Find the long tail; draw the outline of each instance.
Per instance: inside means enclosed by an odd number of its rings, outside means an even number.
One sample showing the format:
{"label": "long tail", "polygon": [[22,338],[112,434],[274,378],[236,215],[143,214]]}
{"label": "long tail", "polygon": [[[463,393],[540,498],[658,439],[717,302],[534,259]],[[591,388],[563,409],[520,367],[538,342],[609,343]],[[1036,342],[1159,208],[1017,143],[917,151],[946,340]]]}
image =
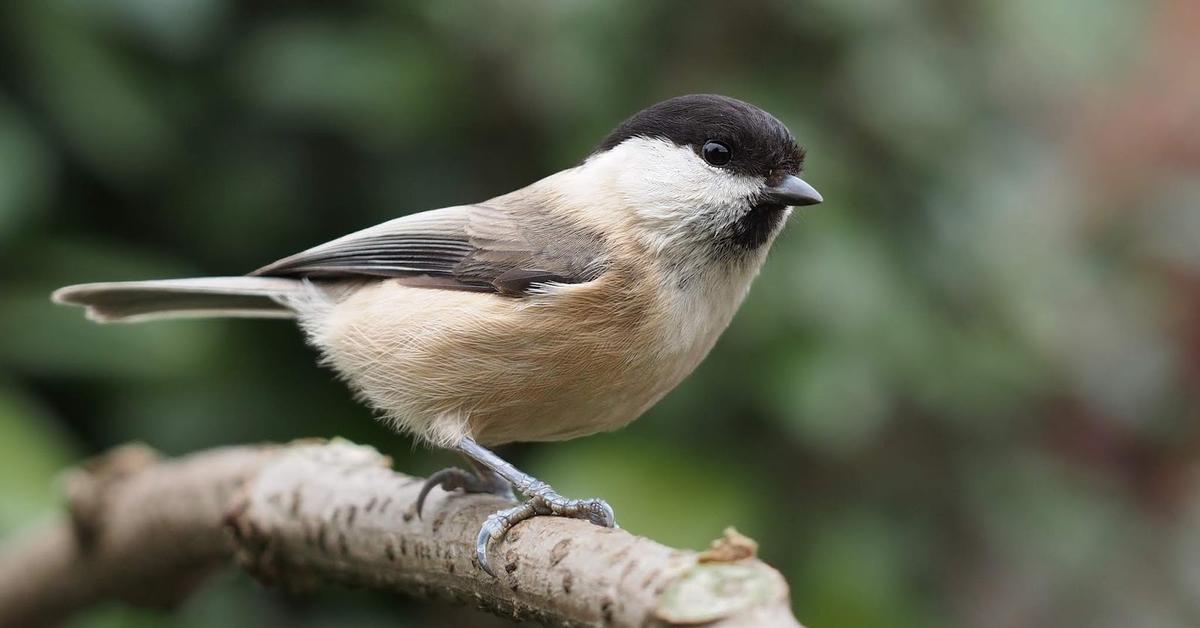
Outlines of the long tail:
{"label": "long tail", "polygon": [[202,278],[82,284],[65,287],[53,292],[54,302],[87,307],[87,318],[100,322],[136,322],[168,318],[193,317],[237,317],[292,318],[296,313],[288,304],[302,298],[309,286],[301,280],[264,277],[214,277]]}

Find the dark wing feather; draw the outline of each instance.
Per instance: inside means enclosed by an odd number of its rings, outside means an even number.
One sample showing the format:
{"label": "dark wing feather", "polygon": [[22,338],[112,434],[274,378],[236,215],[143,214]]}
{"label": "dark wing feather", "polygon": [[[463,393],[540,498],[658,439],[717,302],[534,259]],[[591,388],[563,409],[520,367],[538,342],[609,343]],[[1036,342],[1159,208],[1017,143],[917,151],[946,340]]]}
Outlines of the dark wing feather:
{"label": "dark wing feather", "polygon": [[526,202],[510,209],[508,204],[521,202],[502,198],[487,204],[453,207],[403,217],[338,239],[278,261],[251,274],[261,276],[325,278],[342,277],[392,277],[410,280],[411,285],[473,291],[488,291],[511,295],[526,294],[535,283],[581,283],[594,279],[604,270],[605,250],[602,238]]}

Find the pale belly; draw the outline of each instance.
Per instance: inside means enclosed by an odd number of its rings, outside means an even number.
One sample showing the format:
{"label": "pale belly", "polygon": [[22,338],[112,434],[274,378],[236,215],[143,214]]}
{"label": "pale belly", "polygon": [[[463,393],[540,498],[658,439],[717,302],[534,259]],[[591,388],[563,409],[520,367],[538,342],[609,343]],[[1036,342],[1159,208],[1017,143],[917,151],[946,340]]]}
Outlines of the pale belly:
{"label": "pale belly", "polygon": [[681,338],[677,315],[664,315],[660,302],[633,294],[613,300],[611,286],[597,285],[604,279],[550,296],[533,299],[516,299],[487,294],[406,287],[392,281],[366,286],[306,326],[328,361],[393,427],[446,447],[469,435],[486,446],[516,441],[561,440],[619,428],[634,420],[687,376],[703,359],[730,318],[724,314]]}

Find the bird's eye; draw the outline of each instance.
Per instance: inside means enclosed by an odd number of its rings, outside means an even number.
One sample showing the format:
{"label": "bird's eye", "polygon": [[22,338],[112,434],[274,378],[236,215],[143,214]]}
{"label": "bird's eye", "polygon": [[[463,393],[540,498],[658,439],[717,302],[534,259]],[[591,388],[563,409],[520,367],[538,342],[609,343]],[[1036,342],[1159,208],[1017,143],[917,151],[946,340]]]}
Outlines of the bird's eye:
{"label": "bird's eye", "polygon": [[727,145],[721,142],[710,140],[703,145],[702,150],[702,155],[706,162],[714,166],[722,166],[728,164],[732,157],[732,151]]}

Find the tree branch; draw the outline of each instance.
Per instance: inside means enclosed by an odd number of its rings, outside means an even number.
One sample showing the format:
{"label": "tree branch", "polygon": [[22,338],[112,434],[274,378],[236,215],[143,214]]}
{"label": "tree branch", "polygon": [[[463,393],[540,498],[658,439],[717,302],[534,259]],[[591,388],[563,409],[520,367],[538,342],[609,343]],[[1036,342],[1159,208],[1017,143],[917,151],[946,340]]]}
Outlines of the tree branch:
{"label": "tree branch", "polygon": [[674,549],[620,530],[603,529],[578,520],[538,517],[520,524],[491,549],[499,578],[488,577],[473,562],[475,536],[485,516],[507,503],[498,497],[435,492],[427,500],[424,520],[415,516],[414,505],[422,480],[390,471],[390,460],[370,448],[338,440],[273,446],[222,448],[164,462],[143,446],[124,446],[70,474],[66,481],[70,518],[11,541],[0,554],[0,626],[51,625],[100,600],[117,599],[144,606],[168,607],[184,599],[208,573],[233,559],[264,582],[304,591],[331,582],[475,605],[501,615],[563,625],[634,627],[701,624],[717,626],[799,626],[790,611],[787,586],[780,574],[753,557],[753,543],[731,531],[704,554]]}

